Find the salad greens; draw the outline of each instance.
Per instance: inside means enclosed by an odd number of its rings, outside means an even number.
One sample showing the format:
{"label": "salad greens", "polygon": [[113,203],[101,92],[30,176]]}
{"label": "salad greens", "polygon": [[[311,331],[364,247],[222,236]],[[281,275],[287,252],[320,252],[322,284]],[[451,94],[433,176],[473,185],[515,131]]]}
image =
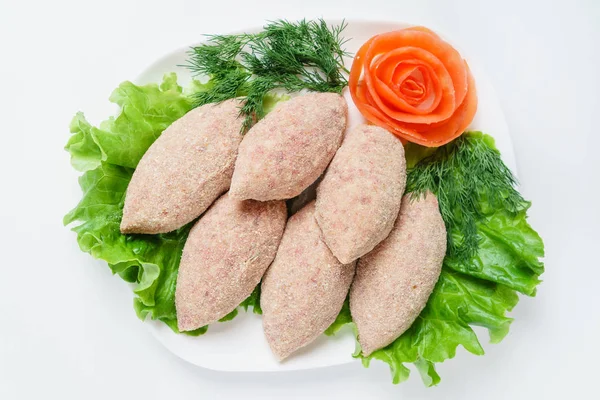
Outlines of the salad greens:
{"label": "salad greens", "polygon": [[[189,97],[183,94],[182,88],[177,85],[175,73],[165,76],[161,86],[152,84],[141,87],[129,82],[122,83],[110,96],[110,101],[120,106],[121,112],[116,118],[112,117],[101,123],[99,128],[91,126],[85,119],[82,113],[78,113],[72,121],[71,126],[72,135],[65,148],[70,152],[73,166],[80,171],[86,171],[99,167],[102,162],[134,169],[146,150],[154,141],[171,123],[185,114],[191,109],[191,101]],[[201,91],[202,85],[196,83],[192,86]]]}
{"label": "salad greens", "polygon": [[536,285],[541,281],[537,278],[543,271],[543,265],[538,259],[544,255],[543,244],[539,236],[526,222],[526,211],[530,206],[515,188],[516,181],[511,172],[502,161],[499,152],[495,147],[493,138],[480,132],[471,132],[442,147],[416,164],[407,175],[407,191],[415,198],[430,190],[437,195],[441,213],[446,225],[448,236],[448,249],[445,261],[446,265],[454,270],[502,284],[528,295],[534,295]]}
{"label": "salad greens", "polygon": [[[107,262],[112,271],[126,281],[132,283],[135,295],[134,306],[137,315],[142,319],[149,318],[161,320],[177,332],[174,297],[180,257],[191,223],[174,232],[157,235],[122,235],[119,228],[126,190],[135,168],[144,153],[165,128],[192,108],[191,94],[204,90],[207,86],[194,81],[189,92],[184,92],[177,82],[175,74],[165,75],[162,85],[152,84],[141,86],[128,82],[122,83],[109,98],[122,109],[118,116],[101,123],[99,128],[90,125],[80,112],[75,116],[71,124],[72,135],[65,148],[71,155],[71,161],[74,168],[85,173],[78,180],[84,195],[77,206],[64,217],[64,225],[78,222],[73,229],[77,234],[77,240],[81,250]],[[257,291],[240,305],[246,309],[252,307],[259,312]],[[197,335],[205,332],[207,328],[203,327],[187,334]],[[223,319],[231,319],[236,315],[236,310]],[[273,105],[277,99],[271,98],[267,102]]]}
{"label": "salad greens", "polygon": [[[507,334],[512,319],[505,315],[519,302],[517,292],[533,296],[544,268],[539,259],[545,253],[542,240],[526,221],[528,205],[514,188],[514,179],[502,162],[491,137],[474,131],[437,150],[426,149],[413,145],[407,146],[408,174],[407,188],[416,197],[429,190],[437,195],[448,232],[450,245],[440,278],[425,308],[410,329],[393,343],[367,357],[361,357],[359,347],[355,354],[366,366],[374,358],[390,364],[395,384],[407,379],[410,371],[405,364],[413,363],[427,386],[441,381],[434,364],[453,357],[459,344],[474,354],[483,354],[483,348],[470,325],[487,327],[492,342],[499,342]],[[149,318],[161,320],[177,332],[174,298],[179,259],[191,224],[171,233],[156,235],[121,235],[119,228],[126,189],[136,166],[143,154],[164,129],[191,109],[199,94],[214,86],[212,80],[205,84],[193,81],[189,90],[184,91],[173,74],[168,74],[160,85],[152,84],[140,86],[124,81],[109,98],[121,108],[119,115],[93,127],[80,112],[73,119],[67,148],[73,167],[84,174],[78,179],[84,195],[77,206],[64,217],[65,225],[73,223],[80,249],[106,261],[113,272],[133,285],[135,311],[141,319]],[[338,317],[326,333],[335,334],[341,326],[352,321],[347,301]],[[252,295],[239,306],[260,313],[258,286]],[[283,99],[270,96],[263,101],[270,108]],[[204,333],[208,327],[203,327],[189,334],[196,335]],[[237,314],[235,310],[221,320],[230,320]]]}
{"label": "salad greens", "polygon": [[[533,296],[544,268],[539,259],[545,254],[542,240],[526,221],[526,212],[530,204],[524,201],[514,187],[515,179],[503,163],[491,137],[480,132],[471,132],[442,147],[432,150],[410,144],[406,149],[409,168],[407,179],[407,190],[415,198],[430,190],[436,194],[447,230],[449,245],[439,280],[425,308],[411,327],[393,343],[367,357],[361,357],[359,348],[354,356],[361,358],[367,367],[371,359],[378,359],[390,364],[395,384],[408,378],[410,371],[404,364],[413,362],[426,385],[436,385],[440,380],[433,364],[454,357],[458,345],[479,356],[485,352],[470,325],[482,326],[488,329],[491,342],[496,343],[502,340],[508,332],[511,321],[506,315],[518,302],[517,292]],[[328,333],[332,333],[351,320],[349,309],[344,308]]]}

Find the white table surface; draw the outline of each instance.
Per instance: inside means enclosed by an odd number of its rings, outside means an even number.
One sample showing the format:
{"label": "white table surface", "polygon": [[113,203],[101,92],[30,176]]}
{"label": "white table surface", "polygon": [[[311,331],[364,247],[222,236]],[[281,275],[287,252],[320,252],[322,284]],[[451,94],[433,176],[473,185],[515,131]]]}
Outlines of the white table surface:
{"label": "white table surface", "polygon": [[[600,24],[599,1],[485,1],[345,1],[305,0],[289,3],[282,1],[71,1],[0,1],[0,178],[0,399],[166,399],[237,398],[478,399],[596,398],[600,353],[600,262],[597,255],[600,244],[599,213],[600,134],[593,124],[600,120]],[[218,33],[261,24],[267,19],[314,17],[406,20],[444,30],[481,61],[494,83],[512,133],[524,196],[534,201],[529,220],[546,241],[546,272],[536,298],[524,298],[513,313],[512,333],[499,345],[484,344],[487,354],[481,358],[460,351],[456,358],[438,366],[443,381],[437,388],[425,389],[416,373],[404,385],[392,386],[386,364],[375,362],[366,370],[357,362],[344,366],[311,371],[279,373],[217,373],[185,364],[157,343],[132,311],[130,289],[110,273],[106,265],[77,250],[74,234],[62,227],[61,217],[79,198],[76,176],[62,148],[69,136],[68,124],[75,111],[82,110],[96,123],[112,111],[106,98],[121,81],[134,78],[146,65],[169,50],[198,40],[201,33]]]}

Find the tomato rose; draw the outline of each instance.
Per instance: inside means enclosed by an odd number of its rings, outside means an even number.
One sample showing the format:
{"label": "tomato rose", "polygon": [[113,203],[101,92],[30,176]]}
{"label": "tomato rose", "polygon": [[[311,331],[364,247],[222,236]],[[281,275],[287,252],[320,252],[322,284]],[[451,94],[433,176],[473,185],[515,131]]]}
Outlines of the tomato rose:
{"label": "tomato rose", "polygon": [[477,98],[474,81],[467,64],[456,50],[429,29],[422,27],[414,27],[386,33],[373,37],[361,47],[355,57],[351,70],[349,81],[350,92],[357,107],[369,122],[381,126],[401,138],[424,146],[435,147],[443,145],[460,136],[472,121],[477,108]]}

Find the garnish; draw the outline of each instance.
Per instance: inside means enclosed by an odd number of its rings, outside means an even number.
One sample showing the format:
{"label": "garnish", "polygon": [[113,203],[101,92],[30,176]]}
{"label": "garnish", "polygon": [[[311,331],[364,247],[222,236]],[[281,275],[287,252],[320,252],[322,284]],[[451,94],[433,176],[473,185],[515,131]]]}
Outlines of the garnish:
{"label": "garnish", "polygon": [[[542,240],[526,221],[529,205],[514,188],[514,177],[503,163],[491,137],[478,132],[466,133],[455,141],[434,151],[414,145],[407,146],[408,173],[407,190],[417,197],[429,189],[436,194],[448,232],[449,244],[439,280],[424,309],[410,328],[390,345],[365,357],[361,355],[359,345],[355,354],[367,367],[373,358],[389,364],[395,384],[409,378],[410,371],[405,364],[413,362],[427,387],[441,382],[434,364],[453,358],[459,345],[475,355],[483,355],[484,351],[472,325],[488,328],[491,343],[498,343],[507,335],[512,319],[505,315],[518,304],[517,292],[533,296],[545,267],[539,259],[545,254]],[[351,322],[350,310],[345,306],[326,334],[333,334],[344,324]]]}
{"label": "garnish", "polygon": [[348,54],[343,48],[346,41],[341,35],[346,26],[345,23],[330,28],[324,20],[320,19],[315,21],[290,22],[281,20],[267,24],[261,33],[253,34],[225,35],[209,36],[209,42],[190,49],[187,66],[194,74],[210,76],[212,85],[205,91],[197,93],[194,97],[194,107],[241,96],[245,102],[239,113],[245,116],[244,129],[248,129],[254,122],[265,115],[264,96],[275,89],[282,89],[290,93],[304,90],[340,93],[347,84],[343,59]]}
{"label": "garnish", "polygon": [[413,27],[377,35],[366,42],[357,52],[351,70],[349,81],[350,92],[356,105],[367,120],[390,131],[401,138],[424,146],[435,147],[445,144],[461,135],[473,119],[477,106],[477,98],[474,80],[466,63],[455,49],[429,29],[422,27]]}
{"label": "garnish", "polygon": [[461,261],[468,259],[476,253],[479,243],[476,223],[484,218],[487,209],[483,209],[484,205],[493,209],[503,209],[515,215],[525,201],[515,187],[516,181],[512,173],[502,161],[499,151],[494,148],[491,137],[480,134],[470,134],[459,138],[417,163],[408,173],[406,191],[416,197],[430,191],[436,194],[440,207],[440,211],[445,222],[448,234],[448,248],[447,255]]}

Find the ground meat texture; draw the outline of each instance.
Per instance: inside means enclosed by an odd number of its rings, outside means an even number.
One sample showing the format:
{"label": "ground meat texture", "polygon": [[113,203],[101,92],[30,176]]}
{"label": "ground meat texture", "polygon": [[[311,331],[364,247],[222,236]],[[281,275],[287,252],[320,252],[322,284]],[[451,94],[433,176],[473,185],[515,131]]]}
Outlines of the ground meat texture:
{"label": "ground meat texture", "polygon": [[331,160],[341,143],[346,125],[347,105],[343,97],[332,93],[312,93],[296,97],[281,104],[249,130],[240,146],[230,191],[232,197],[239,199],[252,199],[264,201],[278,199],[287,199],[297,196],[321,175]]}
{"label": "ground meat texture", "polygon": [[316,219],[322,231],[325,242],[341,263],[348,263],[353,261],[367,253],[388,236],[398,215],[406,181],[406,162],[402,143],[392,134],[380,127],[365,125],[359,125],[348,133],[333,159],[317,189],[316,208]]}
{"label": "ground meat texture", "polygon": [[275,259],[263,278],[261,296],[261,305],[263,312],[263,325],[266,338],[275,356],[281,361],[295,351],[313,341],[331,325],[340,311],[349,289],[355,270],[355,262],[344,266],[333,255],[322,240],[319,229],[314,218],[315,205],[313,200],[289,219]]}
{"label": "ground meat texture", "polygon": [[223,193],[228,190],[230,184],[238,148],[242,138],[241,131],[243,118],[239,118],[239,101],[230,100],[216,105],[210,104],[192,110],[168,127],[143,156],[134,173],[127,190],[121,225],[121,233],[141,233],[152,234],[168,232],[177,229],[198,217]]}
{"label": "ground meat texture", "polygon": [[193,227],[185,244],[180,264],[175,295],[179,331],[190,331],[217,321],[232,311],[245,299],[249,296],[260,281],[265,271],[274,258],[285,227],[287,216],[285,203],[281,201],[264,202],[235,200],[226,194],[215,202]]}
{"label": "ground meat texture", "polygon": [[358,331],[358,339],[365,356],[391,343],[409,328],[423,309],[439,277],[446,249],[446,229],[439,210],[437,199],[429,192],[426,197],[412,201],[409,194],[403,198],[399,216],[390,235],[372,251],[359,260],[356,275],[350,291],[350,310]]}

